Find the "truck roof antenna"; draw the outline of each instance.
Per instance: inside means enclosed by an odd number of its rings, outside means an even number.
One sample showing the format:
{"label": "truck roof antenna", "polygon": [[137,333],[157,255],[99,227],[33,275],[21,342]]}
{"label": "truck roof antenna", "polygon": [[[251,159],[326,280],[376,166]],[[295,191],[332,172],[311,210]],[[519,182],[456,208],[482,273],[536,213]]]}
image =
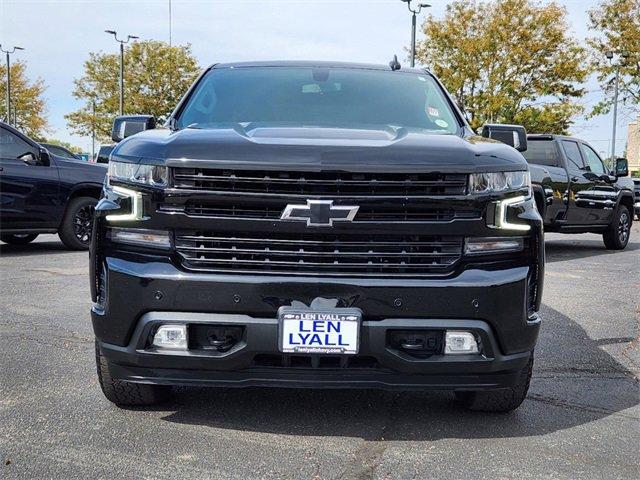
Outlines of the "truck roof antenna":
{"label": "truck roof antenna", "polygon": [[401,69],[401,64],[398,62],[397,55],[395,55],[394,54],[393,59],[390,63],[389,61],[389,65],[392,71],[396,71]]}

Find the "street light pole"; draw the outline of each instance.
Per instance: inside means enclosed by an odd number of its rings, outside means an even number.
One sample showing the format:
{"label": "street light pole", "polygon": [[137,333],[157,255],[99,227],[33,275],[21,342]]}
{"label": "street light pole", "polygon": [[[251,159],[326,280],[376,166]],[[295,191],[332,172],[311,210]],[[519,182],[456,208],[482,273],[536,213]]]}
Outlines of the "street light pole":
{"label": "street light pole", "polygon": [[[620,61],[618,61],[615,66],[614,90],[613,109],[613,122],[612,129],[611,152],[611,159],[615,166],[615,151],[616,145],[617,123],[618,98],[619,90]],[[614,51],[607,51],[605,54],[606,58],[611,62],[614,57]],[[623,59],[627,59],[628,53],[623,51],[619,56]]]}
{"label": "street light pole", "polygon": [[612,134],[611,157],[615,165],[615,155],[617,127],[617,118],[618,98],[619,76],[619,67],[617,64],[615,72],[613,110],[613,119]]}
{"label": "street light pole", "polygon": [[95,106],[96,108],[95,99],[92,99],[92,140],[91,161],[95,163],[95,124],[96,118],[95,120],[96,113]]}
{"label": "street light pole", "polygon": [[411,43],[410,64],[411,68],[415,66],[415,60],[416,38],[416,16],[421,12],[422,8],[427,8],[431,6],[430,4],[424,3],[419,4],[417,8],[413,9],[411,7],[411,0],[400,0],[406,3],[409,10],[412,14],[412,24]]}
{"label": "street light pole", "polygon": [[120,56],[119,89],[119,115],[123,115],[124,109],[124,44],[128,43],[130,40],[139,38],[138,36],[130,35],[129,34],[125,40],[118,39],[116,30],[105,30],[105,34],[106,33],[113,35],[116,41],[120,43]]}
{"label": "street light pole", "polygon": [[6,54],[6,70],[7,68],[6,76],[7,80],[6,95],[6,120],[9,125],[12,125],[11,118],[11,86],[10,63],[10,54],[12,54],[17,50],[25,50],[21,47],[15,46],[10,50],[4,50],[0,44],[0,51]]}

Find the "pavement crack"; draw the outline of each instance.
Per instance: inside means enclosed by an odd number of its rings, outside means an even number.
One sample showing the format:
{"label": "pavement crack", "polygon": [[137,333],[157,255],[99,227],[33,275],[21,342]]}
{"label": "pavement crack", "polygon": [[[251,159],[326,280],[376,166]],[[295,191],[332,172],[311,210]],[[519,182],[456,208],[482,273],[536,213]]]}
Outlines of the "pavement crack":
{"label": "pavement crack", "polygon": [[621,413],[618,410],[575,402],[550,396],[532,393],[528,393],[527,399],[563,408],[600,414],[614,415],[632,420],[639,420],[640,417]]}

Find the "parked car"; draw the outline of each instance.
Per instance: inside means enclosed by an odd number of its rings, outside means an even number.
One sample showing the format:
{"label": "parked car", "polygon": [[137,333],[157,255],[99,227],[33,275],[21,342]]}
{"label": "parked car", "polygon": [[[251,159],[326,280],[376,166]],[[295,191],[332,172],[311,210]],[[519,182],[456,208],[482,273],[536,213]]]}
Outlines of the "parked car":
{"label": "parked car", "polygon": [[109,156],[111,153],[115,145],[104,145],[99,148],[95,163],[104,164],[108,164],[109,160]]}
{"label": "parked car", "polygon": [[45,143],[39,143],[44,147],[52,154],[62,158],[73,160],[83,160],[80,156],[61,146],[53,144]]}
{"label": "parked car", "polygon": [[[117,144],[112,153],[104,196],[97,207],[90,266],[98,378],[106,398],[119,405],[150,404],[161,399],[172,385],[312,387],[327,388],[450,389],[472,410],[507,411],[517,408],[526,396],[532,371],[533,353],[541,321],[539,314],[544,265],[542,222],[533,200],[527,163],[514,147],[475,134],[439,81],[426,70],[368,65],[300,62],[270,62],[217,65],[206,70],[178,105],[165,128],[157,130],[152,116],[118,117],[111,136]],[[525,128],[493,125],[487,129],[487,137],[498,133],[518,136],[520,149],[526,148]]]}
{"label": "parked car", "polygon": [[46,148],[32,140],[7,124],[0,122],[0,240],[10,244],[26,244],[32,241],[41,233],[58,233],[64,244],[71,249],[88,249],[91,236],[94,208],[100,195],[106,172],[105,167],[55,155]]}
{"label": "parked car", "polygon": [[523,154],[529,163],[534,194],[539,211],[544,221],[545,230],[549,232],[576,233],[602,233],[606,249],[624,249],[629,241],[633,216],[633,184],[628,175],[627,160],[622,158],[617,159],[616,171],[610,173],[595,150],[586,142],[577,138],[555,135],[529,134],[528,139],[528,148]]}
{"label": "parked car", "polygon": [[640,220],[640,178],[633,178],[634,186],[634,204],[635,214],[638,220]]}

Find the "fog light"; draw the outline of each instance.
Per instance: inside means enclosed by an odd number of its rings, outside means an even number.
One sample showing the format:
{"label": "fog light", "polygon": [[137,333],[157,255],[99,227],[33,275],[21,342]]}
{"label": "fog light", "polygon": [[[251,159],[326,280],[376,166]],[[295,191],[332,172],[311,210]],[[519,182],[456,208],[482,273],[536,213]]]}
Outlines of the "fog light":
{"label": "fog light", "polygon": [[473,237],[467,239],[465,247],[465,253],[469,255],[478,254],[502,253],[522,251],[524,243],[522,237],[515,237],[511,238],[505,237],[499,237],[495,238],[487,237]]}
{"label": "fog light", "polygon": [[458,354],[479,353],[478,345],[474,335],[470,332],[466,331],[461,331],[447,330],[445,337],[445,345],[444,354]]}
{"label": "fog light", "polygon": [[153,346],[164,349],[187,350],[187,332],[186,325],[163,325],[158,328],[153,340]]}

